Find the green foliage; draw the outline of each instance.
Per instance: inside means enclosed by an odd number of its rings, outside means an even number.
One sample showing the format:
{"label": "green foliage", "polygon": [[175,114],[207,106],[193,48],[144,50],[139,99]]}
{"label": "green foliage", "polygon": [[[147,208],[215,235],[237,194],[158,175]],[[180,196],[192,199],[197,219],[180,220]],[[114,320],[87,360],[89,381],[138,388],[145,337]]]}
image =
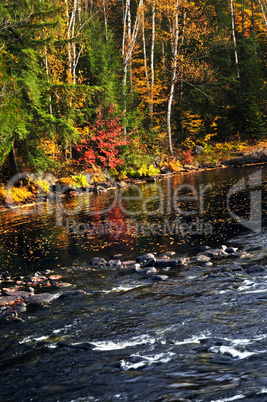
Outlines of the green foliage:
{"label": "green foliage", "polygon": [[110,29],[108,33],[108,38],[105,36],[107,35],[104,24],[97,16],[95,19],[91,19],[84,32],[84,39],[89,50],[82,56],[79,64],[79,68],[82,72],[84,77],[84,82],[91,87],[97,87],[101,88],[101,92],[98,93],[98,102],[105,105],[110,104],[116,104],[118,99],[119,89],[118,70],[120,69],[118,56],[112,32]]}
{"label": "green foliage", "polygon": [[[123,2],[107,2],[105,11],[96,1],[88,7],[82,1],[76,15],[73,1],[31,0],[11,0],[0,5],[0,166],[4,162],[14,142],[20,167],[45,171],[55,169],[64,164],[71,169],[71,157],[79,170],[90,163],[96,166],[117,167],[113,171],[117,178],[150,176],[158,173],[153,164],[153,155],[162,155],[167,147],[166,126],[167,107],[172,73],[172,45],[170,38],[170,23],[174,16],[172,8],[166,7],[166,1],[161,4],[161,18],[156,18],[156,27],[154,55],[154,82],[152,86],[151,55],[151,1],[144,7],[146,48],[146,64],[144,58],[143,40],[139,30],[129,61],[125,96],[123,61],[130,45],[127,32],[123,58]],[[237,43],[235,47],[232,39],[229,3],[216,0],[184,2],[178,17],[180,29],[178,41],[177,78],[175,85],[172,112],[172,132],[178,148],[192,150],[197,143],[205,147],[204,157],[213,159],[212,152],[223,154],[231,153],[231,149],[219,150],[210,143],[215,140],[225,142],[237,135],[242,139],[263,139],[267,132],[267,57],[267,43],[261,23],[265,22],[258,2],[235,3],[235,27]],[[113,127],[105,133],[98,128],[98,112],[111,104],[115,106],[113,118],[123,123],[119,130]],[[87,142],[86,157],[82,162],[76,152],[84,138]],[[40,144],[48,140],[55,144],[56,152],[50,153],[44,151]],[[164,167],[177,172],[180,168],[179,161],[169,159]],[[116,157],[117,144],[124,165],[120,167],[111,159]],[[137,3],[131,1],[132,30],[137,11]],[[72,38],[68,37],[66,26],[70,21],[76,24],[70,27]],[[74,44],[77,58],[70,60]],[[71,70],[75,64],[76,76],[74,81]],[[116,147],[110,148],[116,133]],[[190,155],[180,155],[189,163]],[[242,20],[241,6],[246,8]],[[238,55],[238,66],[236,65],[235,50]],[[66,6],[69,12],[69,22],[67,20]],[[148,110],[152,101],[154,110]]]}

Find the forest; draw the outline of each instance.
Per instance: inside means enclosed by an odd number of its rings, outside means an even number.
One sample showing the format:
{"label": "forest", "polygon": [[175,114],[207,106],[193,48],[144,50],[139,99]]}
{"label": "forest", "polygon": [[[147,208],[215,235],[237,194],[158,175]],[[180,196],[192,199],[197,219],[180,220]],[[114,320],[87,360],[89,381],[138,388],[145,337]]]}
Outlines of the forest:
{"label": "forest", "polygon": [[0,6],[0,168],[14,174],[22,170],[50,172],[65,171],[81,172],[90,169],[107,169],[117,178],[157,173],[155,162],[171,156],[172,169],[179,168],[181,162],[189,162],[195,145],[201,145],[206,152],[206,158],[214,144],[222,149],[249,141],[259,142],[265,138],[267,127],[267,2],[263,0],[77,0],[2,0]]}

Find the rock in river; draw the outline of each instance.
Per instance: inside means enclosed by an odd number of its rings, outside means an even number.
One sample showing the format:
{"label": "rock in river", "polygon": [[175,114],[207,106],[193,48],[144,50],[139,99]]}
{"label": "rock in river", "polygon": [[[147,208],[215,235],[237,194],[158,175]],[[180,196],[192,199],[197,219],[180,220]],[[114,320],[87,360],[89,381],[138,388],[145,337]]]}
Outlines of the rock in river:
{"label": "rock in river", "polygon": [[55,294],[47,293],[41,293],[39,294],[29,294],[27,297],[23,298],[24,302],[28,305],[41,306],[47,305],[48,304],[59,297],[61,295],[58,293],[53,293]]}
{"label": "rock in river", "polygon": [[171,259],[166,259],[162,258],[164,259],[157,259],[156,262],[155,266],[160,268],[169,267],[173,268],[180,267],[184,265],[188,262],[188,260],[187,258]]}
{"label": "rock in river", "polygon": [[109,260],[107,263],[107,266],[114,267],[112,268],[117,268],[122,267],[122,262],[118,259],[111,259],[113,260]]}
{"label": "rock in river", "polygon": [[150,278],[150,279],[154,281],[155,282],[164,281],[168,279],[169,277],[166,275],[155,275]]}
{"label": "rock in river", "polygon": [[107,263],[107,261],[103,258],[97,257],[95,257],[91,259],[89,263],[90,265],[101,266],[106,265]]}
{"label": "rock in river", "polygon": [[265,272],[266,270],[263,266],[259,265],[256,265],[252,266],[247,269],[246,268],[246,273],[250,274],[253,273],[258,273]]}
{"label": "rock in river", "polygon": [[198,254],[196,261],[199,263],[204,262],[202,263],[206,262],[209,262],[211,258],[205,255],[200,254],[199,256]]}
{"label": "rock in river", "polygon": [[152,260],[150,259],[155,259],[155,255],[152,253],[149,253],[139,256],[136,257],[136,262],[139,263],[145,261]]}

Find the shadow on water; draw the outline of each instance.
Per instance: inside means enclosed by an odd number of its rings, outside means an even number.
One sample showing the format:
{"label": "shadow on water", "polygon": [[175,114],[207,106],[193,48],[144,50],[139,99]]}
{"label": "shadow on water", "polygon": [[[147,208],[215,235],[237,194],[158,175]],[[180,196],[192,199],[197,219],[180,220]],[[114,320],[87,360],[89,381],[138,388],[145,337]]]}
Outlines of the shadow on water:
{"label": "shadow on water", "polygon": [[[267,400],[267,388],[266,273],[249,275],[244,271],[235,275],[222,274],[232,261],[219,259],[212,268],[190,266],[168,272],[169,281],[154,284],[147,276],[132,272],[111,270],[107,268],[91,269],[88,263],[91,258],[97,256],[108,258],[121,252],[124,262],[146,252],[161,253],[172,250],[179,256],[195,256],[201,244],[216,246],[220,244],[234,245],[253,254],[250,260],[241,262],[243,268],[255,263],[266,266],[266,169],[253,166],[242,169],[230,169],[193,173],[162,180],[152,184],[144,184],[123,190],[116,206],[109,208],[116,196],[112,192],[96,196],[90,195],[63,201],[64,210],[77,208],[77,213],[70,215],[56,211],[57,205],[44,206],[42,214],[18,215],[13,211],[0,217],[2,271],[7,269],[14,274],[27,274],[48,268],[64,275],[65,280],[79,289],[85,290],[87,294],[71,298],[58,298],[47,308],[30,308],[23,315],[24,322],[3,324],[1,328],[1,379],[0,398],[4,401],[197,401]],[[251,194],[260,190],[263,228],[256,234],[236,221],[229,212],[248,220],[255,217],[250,216]],[[247,189],[240,191],[226,200],[230,189],[243,179]],[[260,169],[261,185],[250,187],[249,177]],[[104,215],[97,213],[109,209]]]}

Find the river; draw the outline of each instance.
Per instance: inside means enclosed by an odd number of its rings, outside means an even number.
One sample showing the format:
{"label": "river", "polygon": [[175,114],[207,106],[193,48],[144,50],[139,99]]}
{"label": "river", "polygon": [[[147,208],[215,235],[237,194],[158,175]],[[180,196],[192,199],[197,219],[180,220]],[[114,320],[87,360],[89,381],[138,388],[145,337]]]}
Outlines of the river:
{"label": "river", "polygon": [[[83,289],[87,294],[69,298],[59,298],[44,308],[29,308],[21,315],[23,322],[1,323],[1,378],[0,401],[188,401],[267,401],[267,297],[266,288],[267,272],[247,274],[246,269],[256,264],[265,267],[267,255],[266,198],[267,168],[263,166],[249,166],[244,168],[230,168],[170,176],[151,184],[139,184],[98,195],[87,194],[51,200],[34,208],[24,208],[0,214],[1,254],[1,271],[8,271],[13,275],[27,275],[48,269],[61,276],[76,289]],[[179,268],[164,272],[170,277],[165,281],[153,282],[148,275],[127,269],[112,269],[108,267],[93,267],[88,263],[92,257],[102,257],[108,260],[121,253],[121,261],[135,260],[137,256],[150,252],[162,257],[167,251],[176,252],[175,257],[188,257],[192,261]],[[209,267],[193,262],[202,244],[215,248],[224,244],[252,254],[246,258],[233,260],[230,256],[213,261],[213,266]],[[242,270],[226,275],[233,263],[240,265]]]}

